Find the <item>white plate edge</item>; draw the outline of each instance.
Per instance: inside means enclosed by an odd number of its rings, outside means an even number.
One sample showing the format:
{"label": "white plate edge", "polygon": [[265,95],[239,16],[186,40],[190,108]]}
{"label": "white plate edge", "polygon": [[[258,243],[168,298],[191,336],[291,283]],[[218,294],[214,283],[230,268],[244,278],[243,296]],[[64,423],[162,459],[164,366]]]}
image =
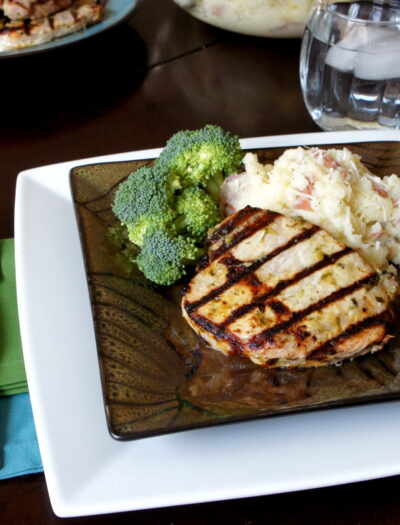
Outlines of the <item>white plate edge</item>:
{"label": "white plate edge", "polygon": [[[15,243],[17,286],[17,297],[21,296],[24,287],[22,258],[23,246],[19,243],[22,236],[22,223],[20,212],[21,193],[24,189],[25,179],[39,176],[43,170],[51,170],[55,165],[68,171],[75,166],[100,162],[109,162],[153,158],[157,156],[162,148],[157,148],[89,158],[75,161],[71,161],[25,170],[18,175],[16,191],[15,220]],[[380,131],[378,137],[376,132],[357,132],[323,133],[314,133],[290,135],[283,135],[271,137],[254,137],[241,140],[243,148],[272,147],[289,147],[298,145],[339,143],[373,141],[385,141],[400,140],[400,132]],[[57,490],[52,490],[52,486],[57,488],[57,479],[58,473],[53,471],[51,461],[45,462],[46,478],[53,507],[57,515],[66,517],[79,515],[96,513],[95,510],[82,507],[73,509],[74,506],[58,498]],[[29,342],[24,340],[24,355],[26,362],[28,381],[32,367],[34,350],[29,347]],[[324,483],[316,486],[328,486],[334,484],[361,481],[366,478],[362,475],[353,477],[333,480],[328,478]],[[316,484],[307,485],[301,484],[291,487],[286,486],[269,493],[274,493],[315,488]],[[377,478],[392,475],[399,473],[399,465],[395,465],[392,470],[385,468],[373,476]],[[34,416],[37,412],[36,407],[41,403],[33,386],[30,394]],[[42,450],[46,447],[46,433],[39,420],[38,435]],[[20,314],[21,336],[23,336],[23,327],[29,314],[22,309]],[[242,495],[225,495],[224,498],[229,499],[259,495],[243,491]],[[111,506],[105,505],[105,512],[118,512]],[[163,502],[162,506],[182,504],[182,502],[177,501],[169,503]],[[205,500],[201,498],[190,500],[185,503],[198,503]],[[129,506],[120,510],[131,510]],[[24,301],[18,300],[19,305]],[[135,507],[136,510],[144,507]],[[369,473],[368,478],[372,478]]]}

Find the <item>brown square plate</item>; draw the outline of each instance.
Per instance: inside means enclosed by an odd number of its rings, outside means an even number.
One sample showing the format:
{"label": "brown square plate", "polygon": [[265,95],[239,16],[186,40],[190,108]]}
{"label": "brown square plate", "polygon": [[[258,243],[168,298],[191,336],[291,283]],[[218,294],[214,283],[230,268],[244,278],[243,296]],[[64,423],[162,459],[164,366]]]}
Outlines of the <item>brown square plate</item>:
{"label": "brown square plate", "polygon": [[[181,315],[180,296],[184,281],[170,287],[155,287],[117,251],[108,236],[109,227],[118,223],[111,210],[115,189],[130,173],[153,160],[93,164],[72,168],[70,176],[72,193],[81,241],[91,301],[106,414],[110,434],[117,439],[128,440],[224,423],[302,411],[400,398],[400,349],[398,327],[394,327],[395,337],[383,351],[334,366],[311,369],[263,369],[239,357],[229,357],[208,348],[189,327]],[[392,141],[332,144],[318,147],[347,147],[361,156],[364,163],[375,175],[382,176],[400,172],[400,143]],[[277,158],[286,148],[254,149],[263,163],[270,162]]]}

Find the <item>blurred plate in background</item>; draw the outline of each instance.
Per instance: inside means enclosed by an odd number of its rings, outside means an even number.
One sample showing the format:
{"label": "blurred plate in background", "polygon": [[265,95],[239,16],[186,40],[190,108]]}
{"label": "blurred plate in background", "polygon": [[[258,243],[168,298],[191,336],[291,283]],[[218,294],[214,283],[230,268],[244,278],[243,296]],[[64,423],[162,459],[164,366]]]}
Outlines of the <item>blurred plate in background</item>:
{"label": "blurred plate in background", "polygon": [[0,58],[9,58],[19,56],[23,56],[31,54],[35,54],[62,47],[81,41],[98,34],[122,22],[132,14],[137,4],[137,0],[107,0],[105,3],[105,10],[104,19],[99,23],[85,29],[57,39],[47,43],[15,50],[0,52]]}

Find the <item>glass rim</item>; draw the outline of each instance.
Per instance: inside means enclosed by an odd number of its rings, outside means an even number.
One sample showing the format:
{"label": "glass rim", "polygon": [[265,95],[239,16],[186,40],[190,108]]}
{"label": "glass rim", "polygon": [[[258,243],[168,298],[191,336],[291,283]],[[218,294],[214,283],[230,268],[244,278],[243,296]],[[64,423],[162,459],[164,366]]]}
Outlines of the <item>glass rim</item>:
{"label": "glass rim", "polygon": [[[314,0],[313,9],[318,8],[322,8],[332,16],[336,16],[337,17],[350,22],[364,25],[383,26],[400,26],[400,0],[372,0],[371,3],[379,5],[387,5],[394,8],[398,10],[398,19],[394,20],[379,21],[375,20],[368,20],[356,17],[350,16],[347,14],[341,13],[337,11],[333,11],[329,10],[329,6],[334,4],[343,3],[354,3],[358,0]],[[359,0],[362,2],[366,0]]]}

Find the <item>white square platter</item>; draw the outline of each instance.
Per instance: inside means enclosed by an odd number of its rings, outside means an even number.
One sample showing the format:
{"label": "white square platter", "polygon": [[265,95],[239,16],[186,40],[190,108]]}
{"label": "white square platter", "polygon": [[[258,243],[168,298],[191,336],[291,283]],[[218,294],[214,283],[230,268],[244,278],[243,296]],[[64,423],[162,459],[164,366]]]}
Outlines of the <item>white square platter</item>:
{"label": "white square platter", "polygon": [[[18,174],[15,213],[15,236],[17,288],[22,342],[33,411],[49,495],[54,512],[61,517],[100,514],[271,494],[346,483],[400,474],[400,450],[398,444],[400,432],[400,401],[333,409],[225,425],[126,442],[116,441],[110,437],[106,424],[89,296],[80,243],[69,184],[69,172],[72,167],[90,163],[155,158],[160,150],[154,149],[87,159],[31,169]],[[289,147],[298,145],[400,140],[400,131],[356,131],[335,133],[319,133],[242,139],[243,148]]]}

